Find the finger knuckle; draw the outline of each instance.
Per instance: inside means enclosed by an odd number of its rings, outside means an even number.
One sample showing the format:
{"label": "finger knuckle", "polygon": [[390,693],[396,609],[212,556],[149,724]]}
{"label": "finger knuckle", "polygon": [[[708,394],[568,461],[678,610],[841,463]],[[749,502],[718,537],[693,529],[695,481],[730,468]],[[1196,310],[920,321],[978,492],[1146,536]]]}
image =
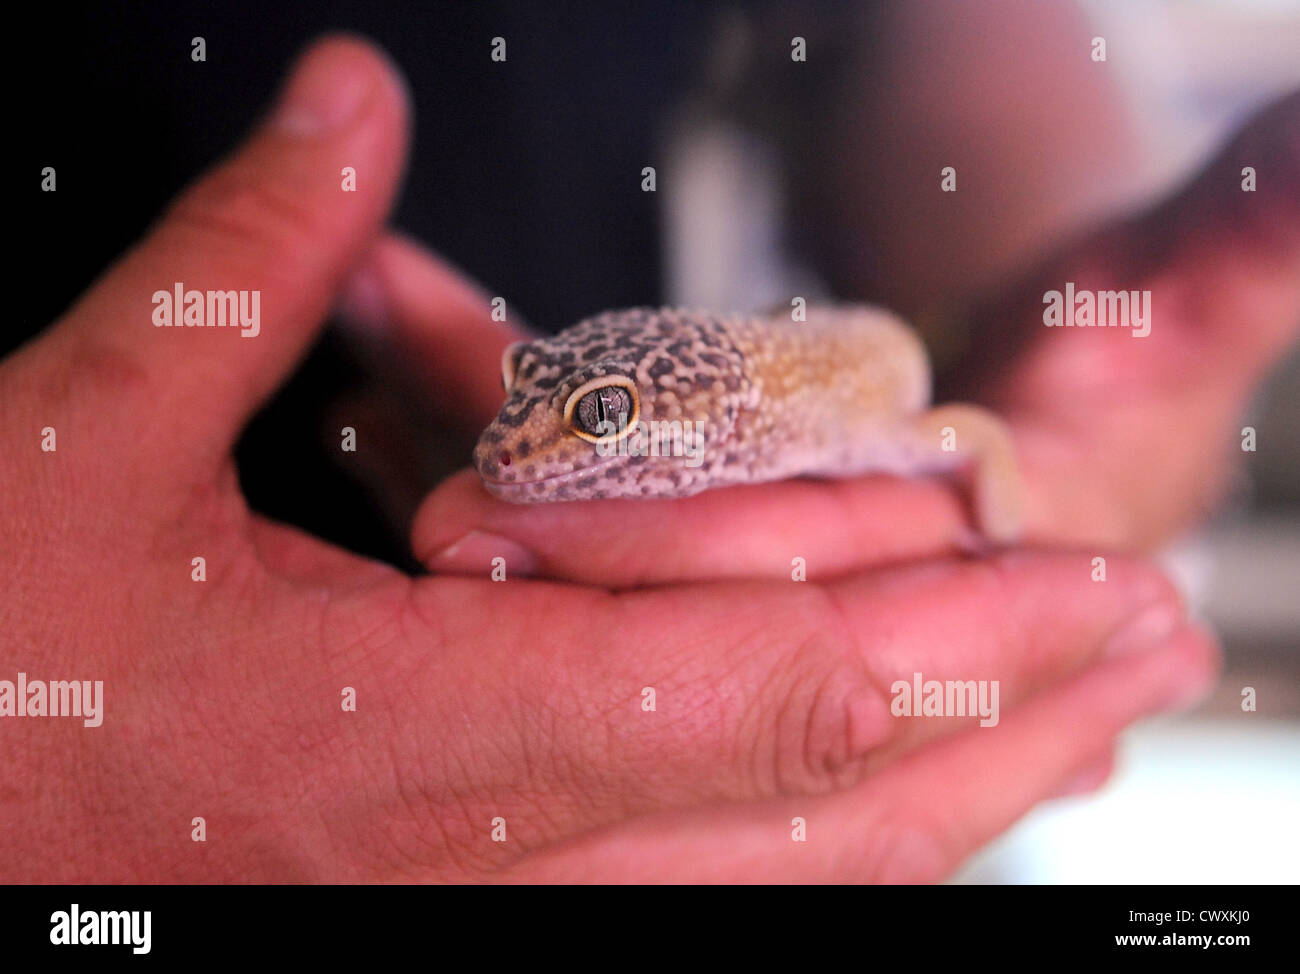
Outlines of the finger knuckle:
{"label": "finger knuckle", "polygon": [[758,705],[767,711],[766,734],[758,736],[767,752],[768,779],[776,793],[816,793],[846,787],[861,780],[868,771],[871,755],[890,738],[892,729],[887,696],[852,643],[835,635],[834,627],[827,628],[826,615],[834,617],[836,610],[828,603],[820,614],[820,625],[785,657],[773,675],[768,692]]}

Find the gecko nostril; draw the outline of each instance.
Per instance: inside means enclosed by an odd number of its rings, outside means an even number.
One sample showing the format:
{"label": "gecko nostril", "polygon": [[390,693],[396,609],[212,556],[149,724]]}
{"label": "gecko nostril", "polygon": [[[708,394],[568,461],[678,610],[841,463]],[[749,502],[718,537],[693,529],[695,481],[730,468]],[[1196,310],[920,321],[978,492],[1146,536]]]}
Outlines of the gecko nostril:
{"label": "gecko nostril", "polygon": [[501,465],[507,467],[511,465],[511,457],[509,453],[505,451],[502,451],[499,456],[499,461]]}

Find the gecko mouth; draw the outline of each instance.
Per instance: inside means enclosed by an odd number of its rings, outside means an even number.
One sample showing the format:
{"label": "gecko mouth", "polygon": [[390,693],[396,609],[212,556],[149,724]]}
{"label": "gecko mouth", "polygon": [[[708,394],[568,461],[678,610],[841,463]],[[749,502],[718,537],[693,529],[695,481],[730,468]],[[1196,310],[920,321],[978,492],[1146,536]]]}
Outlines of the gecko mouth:
{"label": "gecko mouth", "polygon": [[541,485],[561,487],[592,475],[617,457],[609,457],[596,463],[573,470],[538,478],[523,480],[502,480],[479,473],[485,486],[492,494],[505,498],[527,492],[531,489]]}

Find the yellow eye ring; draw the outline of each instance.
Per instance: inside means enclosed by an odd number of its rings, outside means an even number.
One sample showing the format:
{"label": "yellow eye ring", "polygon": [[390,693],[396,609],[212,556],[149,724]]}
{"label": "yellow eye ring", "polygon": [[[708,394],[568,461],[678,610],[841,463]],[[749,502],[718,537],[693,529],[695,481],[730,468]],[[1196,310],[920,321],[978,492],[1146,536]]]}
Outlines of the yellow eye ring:
{"label": "yellow eye ring", "polygon": [[[588,381],[572,392],[566,402],[563,413],[564,422],[572,433],[582,439],[594,443],[604,443],[615,442],[628,436],[635,429],[639,419],[640,407],[638,390],[633,380],[625,376],[617,375],[606,375]],[[595,391],[611,387],[617,387],[625,390],[631,405],[630,413],[623,427],[603,436],[593,434],[576,423],[573,414],[584,397]]]}

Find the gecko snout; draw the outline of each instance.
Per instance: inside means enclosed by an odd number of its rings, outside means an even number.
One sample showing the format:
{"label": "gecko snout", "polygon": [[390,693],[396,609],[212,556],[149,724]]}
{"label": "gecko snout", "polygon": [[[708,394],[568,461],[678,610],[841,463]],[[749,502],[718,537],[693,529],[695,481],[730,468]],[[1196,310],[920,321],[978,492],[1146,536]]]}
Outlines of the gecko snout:
{"label": "gecko snout", "polygon": [[514,445],[503,442],[505,438],[489,429],[480,438],[473,451],[472,464],[483,478],[494,481],[515,481],[519,467],[514,461],[520,457],[519,452],[513,449]]}

